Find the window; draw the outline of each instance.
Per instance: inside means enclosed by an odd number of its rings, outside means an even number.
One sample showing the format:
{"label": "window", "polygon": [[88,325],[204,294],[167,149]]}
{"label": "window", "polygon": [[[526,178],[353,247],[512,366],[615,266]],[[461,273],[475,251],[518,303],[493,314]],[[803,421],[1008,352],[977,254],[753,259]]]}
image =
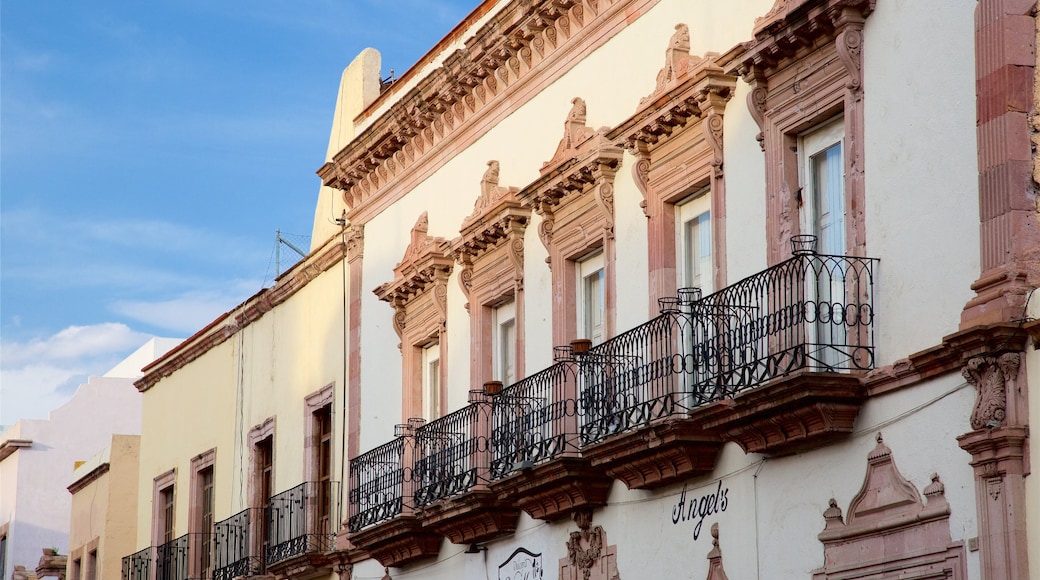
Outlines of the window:
{"label": "window", "polygon": [[80,557],[73,560],[71,568],[71,580],[81,580],[81,571],[82,567]]}
{"label": "window", "polygon": [[578,290],[577,327],[582,338],[589,338],[595,345],[603,342],[605,335],[604,323],[605,315],[605,297],[604,262],[602,252],[578,262]]}
{"label": "window", "polygon": [[438,341],[432,344],[422,348],[421,360],[422,370],[422,417],[428,421],[438,418],[442,415],[440,385],[440,345]]}
{"label": "window", "polygon": [[331,533],[332,527],[331,517],[332,446],[332,407],[330,403],[313,414],[314,420],[314,434],[316,441],[314,463],[317,469],[318,493],[318,522],[319,528],[316,533],[325,534]]}
{"label": "window", "polygon": [[492,323],[493,327],[492,343],[493,355],[493,365],[492,376],[497,380],[508,386],[516,381],[516,350],[517,346],[516,329],[516,303],[511,300],[493,309]]}
{"label": "window", "polygon": [[0,537],[0,575],[4,574],[6,570],[7,543],[7,533],[6,535],[7,524],[4,524],[4,526],[0,527]]}
{"label": "window", "polygon": [[189,577],[208,577],[212,571],[213,554],[214,512],[215,461],[216,449],[213,448],[192,458],[190,464],[189,510],[188,517],[188,557]]}
{"label": "window", "polygon": [[161,531],[161,543],[166,544],[174,539],[174,520],[175,516],[174,507],[174,489],[172,485],[160,491],[160,496],[161,522],[158,527]]}
{"label": "window", "polygon": [[212,534],[214,522],[213,512],[214,472],[213,466],[209,466],[200,472],[199,477],[200,496],[199,515],[201,537],[199,554],[200,568],[204,577],[208,577],[212,564]]}
{"label": "window", "polygon": [[845,212],[845,182],[843,151],[844,121],[840,118],[801,136],[799,140],[800,162],[800,177],[802,192],[802,232],[817,236],[817,253],[832,255],[846,255]]}
{"label": "window", "polygon": [[712,235],[711,228],[710,193],[705,190],[695,194],[692,199],[676,206],[677,221],[676,236],[676,245],[679,249],[678,272],[678,287],[696,287],[701,289],[703,295],[710,294],[713,290]]}
{"label": "window", "polygon": [[[273,493],[273,437],[268,436],[262,439],[254,446],[255,460],[255,473],[256,499],[258,503],[253,507],[262,508],[267,506]],[[267,517],[255,517],[259,528],[255,537],[259,538],[261,543],[259,555],[263,555],[267,553],[268,544],[271,539],[269,535],[271,531],[268,526]]]}
{"label": "window", "polygon": [[97,559],[98,553],[96,548],[88,552],[87,559],[85,580],[97,580]]}

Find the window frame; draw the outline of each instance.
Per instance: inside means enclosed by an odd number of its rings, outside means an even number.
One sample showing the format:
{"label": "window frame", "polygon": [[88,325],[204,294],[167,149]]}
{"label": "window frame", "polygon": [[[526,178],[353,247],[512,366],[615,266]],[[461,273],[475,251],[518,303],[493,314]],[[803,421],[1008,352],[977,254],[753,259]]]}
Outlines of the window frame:
{"label": "window frame", "polygon": [[[213,491],[216,485],[215,461],[216,457],[216,447],[192,457],[190,468],[191,478],[189,492],[189,502],[190,506],[188,530],[191,535],[189,539],[190,552],[189,565],[189,575],[202,578],[207,571],[212,571],[214,560],[212,551],[213,547],[213,531],[215,504]],[[209,512],[210,522],[207,530],[205,518],[206,514],[206,473],[210,475]]]}
{"label": "window frame", "polygon": [[[158,547],[175,538],[176,500],[176,467],[157,476],[153,479],[152,540],[152,545]],[[165,502],[167,493],[170,499],[169,505]]]}

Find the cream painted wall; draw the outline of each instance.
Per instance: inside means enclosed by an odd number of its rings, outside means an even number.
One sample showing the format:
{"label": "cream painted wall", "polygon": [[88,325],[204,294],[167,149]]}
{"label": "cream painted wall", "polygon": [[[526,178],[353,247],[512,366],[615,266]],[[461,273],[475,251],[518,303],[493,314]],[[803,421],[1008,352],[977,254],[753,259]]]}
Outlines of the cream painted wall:
{"label": "cream painted wall", "polygon": [[730,285],[767,267],[765,171],[765,157],[755,138],[760,129],[747,111],[746,100],[750,89],[747,83],[738,79],[735,92],[727,104],[724,120],[724,164],[726,191],[726,233],[727,281]]}
{"label": "cream painted wall", "polygon": [[274,450],[275,469],[274,484],[276,494],[304,482],[304,438],[311,428],[305,415],[305,396],[334,383],[333,419],[334,429],[334,479],[340,480],[342,396],[344,369],[343,267],[339,263],[310,282],[295,295],[196,360],[163,379],[144,393],[144,421],[139,488],[141,510],[138,514],[137,549],[151,544],[153,478],[174,467],[177,471],[175,489],[176,535],[187,533],[191,458],[215,447],[215,517],[219,521],[248,507],[249,451],[247,441],[249,430],[270,417],[275,417]]}
{"label": "cream painted wall", "polygon": [[122,557],[134,551],[138,492],[137,482],[140,438],[136,435],[113,435],[110,446],[101,454],[100,461],[90,461],[76,471],[76,476],[84,476],[102,463],[109,464],[109,471],[85,486],[72,495],[69,548],[69,568],[71,572],[73,552],[79,550],[84,571],[87,564],[88,545],[96,539],[98,558],[98,579],[119,578],[121,573]]}
{"label": "cream painted wall", "polygon": [[[974,0],[944,2],[940,10],[926,2],[880,2],[866,23],[864,44],[866,217],[868,255],[882,258],[876,284],[878,367],[917,351],[940,343],[942,336],[957,331],[960,311],[974,294],[969,287],[980,275],[977,147],[975,129],[974,46]],[[943,31],[939,39],[924,31]]]}
{"label": "cream painted wall", "polygon": [[[1026,495],[1026,517],[1027,537],[1032,540],[1027,554],[1031,578],[1040,578],[1040,543],[1035,540],[1040,537],[1040,476],[1033,467],[1033,473],[1025,477]],[[1040,376],[1040,350],[1031,345],[1027,347],[1024,363],[1029,390],[1029,403],[1028,420],[1030,425],[1040,425],[1040,396],[1033,387],[1038,384],[1036,378]],[[1029,447],[1029,466],[1040,466],[1040,446],[1031,440]],[[1040,317],[1040,301],[1031,300],[1028,315],[1035,319]]]}

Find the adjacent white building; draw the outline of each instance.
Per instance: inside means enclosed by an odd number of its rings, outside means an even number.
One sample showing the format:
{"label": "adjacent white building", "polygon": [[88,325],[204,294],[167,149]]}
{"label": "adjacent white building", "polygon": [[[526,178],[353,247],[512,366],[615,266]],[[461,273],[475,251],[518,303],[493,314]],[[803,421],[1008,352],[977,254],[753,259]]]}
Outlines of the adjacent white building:
{"label": "adjacent white building", "polygon": [[113,434],[139,434],[141,427],[141,397],[132,384],[143,366],[166,352],[180,341],[173,339],[156,338],[150,340],[118,365],[100,377],[89,377],[87,383],[81,384],[68,402],[51,412],[46,420],[19,420],[0,436],[0,572],[7,579],[16,565],[25,566],[26,570],[35,570],[44,548],[55,548],[60,554],[67,554],[68,549],[71,497],[67,488],[77,461],[83,461],[109,445]]}

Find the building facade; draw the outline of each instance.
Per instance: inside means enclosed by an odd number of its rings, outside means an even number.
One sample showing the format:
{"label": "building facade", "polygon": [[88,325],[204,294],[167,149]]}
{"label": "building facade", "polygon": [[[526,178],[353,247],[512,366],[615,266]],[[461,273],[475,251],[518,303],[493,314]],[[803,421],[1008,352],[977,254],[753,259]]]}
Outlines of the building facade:
{"label": "building facade", "polygon": [[120,577],[122,556],[131,551],[135,544],[138,469],[140,436],[115,434],[111,436],[110,444],[94,456],[80,463],[76,468],[67,489],[71,495],[71,510],[67,559],[66,580],[97,580]]}
{"label": "building facade", "polygon": [[344,72],[316,209],[312,253],[277,281],[146,369],[136,552],[124,558],[123,578],[267,575],[282,578],[875,578],[1040,578],[1040,486],[1032,475],[1028,427],[1040,408],[1027,394],[1036,380],[1038,233],[1033,138],[1037,29],[1031,1],[768,0],[693,3],[680,0],[486,0],[394,84],[381,83],[378,52],[366,49]]}
{"label": "building facade", "polygon": [[137,434],[141,427],[141,396],[134,387],[134,380],[142,376],[139,369],[178,343],[175,339],[153,338],[101,377],[89,377],[86,383],[80,385],[67,403],[52,411],[46,420],[20,420],[0,435],[0,572],[3,578],[10,578],[16,565],[24,566],[26,570],[35,570],[44,548],[68,554],[71,498],[67,489],[76,462],[88,458],[108,445],[113,434]]}

